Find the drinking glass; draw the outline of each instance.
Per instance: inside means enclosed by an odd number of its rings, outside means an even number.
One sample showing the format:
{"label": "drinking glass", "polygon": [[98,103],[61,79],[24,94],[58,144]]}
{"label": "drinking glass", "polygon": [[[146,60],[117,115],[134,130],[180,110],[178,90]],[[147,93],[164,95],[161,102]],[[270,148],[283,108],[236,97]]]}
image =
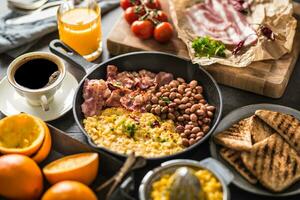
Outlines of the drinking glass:
{"label": "drinking glass", "polygon": [[59,34],[60,40],[70,47],[89,61],[93,61],[101,55],[102,49],[102,43],[101,20],[101,10],[99,6],[95,0],[86,0],[79,2],[75,0],[67,0],[59,6],[57,17]]}

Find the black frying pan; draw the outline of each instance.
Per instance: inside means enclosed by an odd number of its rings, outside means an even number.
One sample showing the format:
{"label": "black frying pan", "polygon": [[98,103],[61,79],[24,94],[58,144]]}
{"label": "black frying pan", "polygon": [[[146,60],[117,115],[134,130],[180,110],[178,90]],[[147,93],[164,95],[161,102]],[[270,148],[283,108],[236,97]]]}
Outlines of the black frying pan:
{"label": "black frying pan", "polygon": [[188,152],[197,147],[207,139],[215,129],[221,117],[223,104],[220,90],[216,82],[208,72],[198,65],[193,64],[189,61],[170,54],[158,52],[138,52],[130,53],[118,56],[96,65],[88,62],[82,57],[58,40],[54,40],[49,45],[51,52],[70,62],[76,66],[81,68],[86,72],[86,76],[81,81],[75,95],[73,106],[73,113],[76,121],[81,130],[87,137],[89,142],[92,146],[103,150],[121,158],[125,158],[128,156],[117,153],[105,148],[97,147],[93,142],[84,129],[83,124],[84,116],[81,110],[81,105],[83,101],[82,93],[84,80],[87,78],[90,79],[106,79],[106,69],[107,65],[116,65],[120,71],[137,71],[143,69],[158,73],[158,72],[163,71],[171,73],[176,77],[181,77],[188,81],[196,80],[204,87],[204,95],[208,102],[216,107],[214,118],[209,132],[199,141],[195,144],[187,148],[183,151],[172,155],[154,158],[148,158],[148,160],[163,160],[170,159]]}

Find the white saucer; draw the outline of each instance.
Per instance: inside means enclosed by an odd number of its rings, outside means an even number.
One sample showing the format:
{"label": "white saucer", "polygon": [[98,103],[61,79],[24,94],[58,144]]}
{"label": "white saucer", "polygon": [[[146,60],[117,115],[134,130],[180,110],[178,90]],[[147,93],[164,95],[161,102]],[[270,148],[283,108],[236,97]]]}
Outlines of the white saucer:
{"label": "white saucer", "polygon": [[76,78],[71,74],[67,72],[64,80],[60,89],[55,93],[54,99],[49,105],[50,110],[46,112],[42,110],[42,106],[32,106],[27,103],[26,99],[18,94],[15,90],[9,83],[6,77],[1,80],[0,85],[0,110],[3,114],[7,116],[20,113],[21,112],[27,113],[38,117],[45,121],[51,121],[56,119],[62,116],[72,108],[73,98],[78,85]]}

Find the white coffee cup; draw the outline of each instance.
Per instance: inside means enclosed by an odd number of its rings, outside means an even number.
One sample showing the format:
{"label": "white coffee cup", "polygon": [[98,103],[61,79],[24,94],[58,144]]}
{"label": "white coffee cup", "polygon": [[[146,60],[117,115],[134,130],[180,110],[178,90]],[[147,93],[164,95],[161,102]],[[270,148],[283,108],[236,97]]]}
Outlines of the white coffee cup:
{"label": "white coffee cup", "polygon": [[[10,64],[7,70],[7,77],[10,84],[14,87],[17,92],[27,100],[27,102],[33,106],[41,106],[45,112],[49,110],[49,104],[53,99],[56,92],[60,87],[65,77],[66,71],[64,63],[59,57],[53,54],[45,52],[31,52],[18,57]],[[31,89],[23,86],[17,83],[15,79],[15,73],[17,69],[27,62],[36,59],[45,59],[50,61],[56,64],[58,68],[59,74],[56,80],[52,83],[44,87],[37,89]],[[38,74],[35,75],[38,76]]]}

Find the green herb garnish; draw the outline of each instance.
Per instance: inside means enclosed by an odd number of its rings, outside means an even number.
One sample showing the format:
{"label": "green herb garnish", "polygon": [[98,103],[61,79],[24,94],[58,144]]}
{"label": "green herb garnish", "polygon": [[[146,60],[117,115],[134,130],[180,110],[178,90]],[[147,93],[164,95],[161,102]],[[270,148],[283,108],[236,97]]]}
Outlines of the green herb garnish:
{"label": "green herb garnish", "polygon": [[159,98],[167,104],[170,104],[171,102],[169,98],[167,97],[161,97]]}
{"label": "green herb garnish", "polygon": [[226,56],[225,51],[226,49],[224,44],[220,41],[215,40],[207,36],[205,37],[199,37],[195,39],[194,40],[192,43],[192,48],[193,48],[195,52],[195,56],[200,57],[207,57],[209,58],[213,56],[225,57]]}
{"label": "green herb garnish", "polygon": [[125,126],[125,131],[130,137],[134,137],[134,135],[136,131],[137,128],[135,124],[128,124],[126,125]]}

